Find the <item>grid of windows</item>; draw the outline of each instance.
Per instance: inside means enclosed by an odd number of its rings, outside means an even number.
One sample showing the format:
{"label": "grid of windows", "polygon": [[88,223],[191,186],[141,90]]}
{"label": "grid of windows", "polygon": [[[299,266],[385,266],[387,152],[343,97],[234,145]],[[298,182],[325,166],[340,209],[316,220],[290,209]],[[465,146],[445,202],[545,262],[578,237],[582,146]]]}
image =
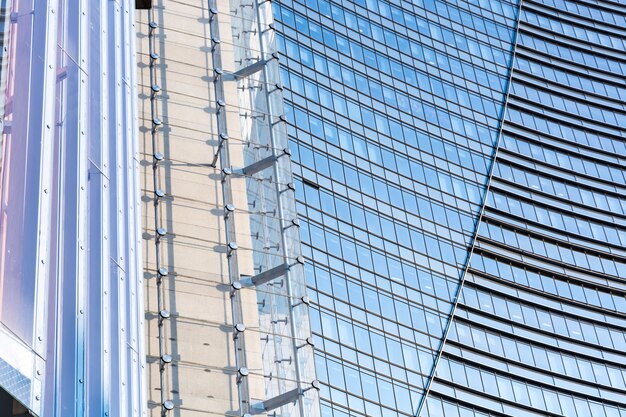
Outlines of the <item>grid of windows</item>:
{"label": "grid of windows", "polygon": [[518,42],[513,66],[512,81],[492,182],[455,318],[422,416],[508,415],[523,416],[626,416],[626,368],[625,284],[626,272],[626,217],[625,134],[626,108],[623,103],[626,87],[626,56],[623,52],[626,39],[626,7],[618,2],[599,0],[525,0],[521,7]]}
{"label": "grid of windows", "polygon": [[278,43],[282,52],[281,67],[300,214],[303,251],[307,259],[306,274],[311,302],[312,328],[316,336],[317,372],[321,383],[322,410],[325,415],[414,415],[420,404],[438,352],[467,259],[492,159],[508,81],[517,5],[513,0],[418,1],[348,0],[282,0],[274,6]]}

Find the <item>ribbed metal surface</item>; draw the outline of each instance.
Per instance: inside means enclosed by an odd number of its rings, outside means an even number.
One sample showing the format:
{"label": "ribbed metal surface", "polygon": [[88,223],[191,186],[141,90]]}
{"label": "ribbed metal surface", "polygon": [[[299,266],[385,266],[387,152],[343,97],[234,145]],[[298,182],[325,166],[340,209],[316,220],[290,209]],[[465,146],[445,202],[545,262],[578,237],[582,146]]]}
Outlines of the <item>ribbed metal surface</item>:
{"label": "ribbed metal surface", "polygon": [[143,377],[143,324],[138,213],[138,169],[135,71],[134,2],[49,0],[3,2],[10,11],[7,27],[6,91],[2,137],[0,279],[2,357],[13,369],[3,368],[30,382],[29,396],[20,395],[12,385],[3,386],[35,413],[48,416],[93,415],[140,416],[146,408]]}

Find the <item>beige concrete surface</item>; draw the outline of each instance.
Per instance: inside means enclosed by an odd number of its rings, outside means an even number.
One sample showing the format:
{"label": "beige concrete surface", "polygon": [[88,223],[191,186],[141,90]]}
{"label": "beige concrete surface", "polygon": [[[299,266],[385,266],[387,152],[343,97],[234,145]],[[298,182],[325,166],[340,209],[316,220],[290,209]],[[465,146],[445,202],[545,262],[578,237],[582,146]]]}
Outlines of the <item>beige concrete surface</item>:
{"label": "beige concrete surface", "polygon": [[[164,123],[157,136],[157,150],[165,155],[165,160],[159,164],[157,179],[158,187],[166,191],[168,197],[161,199],[158,224],[167,229],[168,235],[161,239],[160,251],[161,265],[168,268],[170,275],[163,280],[162,290],[163,308],[171,311],[171,318],[163,322],[164,352],[173,356],[173,362],[165,367],[164,377],[165,399],[174,401],[173,415],[179,417],[239,415],[232,312],[226,250],[220,170],[209,166],[216,148],[215,96],[211,54],[208,1],[195,0],[182,2],[155,0],[153,20],[160,26],[155,31],[157,60],[155,83],[162,87],[156,98],[158,116]],[[161,416],[161,398],[159,372],[159,360],[154,197],[151,132],[150,84],[147,11],[137,11],[139,77],[140,146],[142,150],[143,244],[145,276],[146,331],[149,391],[149,406],[153,417]],[[252,397],[262,398],[264,382],[262,374],[260,336],[256,331],[258,322],[255,290],[243,290],[244,316],[251,337],[246,340]],[[252,274],[252,262],[245,249],[251,247],[248,221],[236,224],[240,273]],[[235,140],[240,137],[239,111],[236,107],[237,91],[234,83],[226,86],[226,95],[229,99],[228,116],[229,135]],[[238,207],[247,207],[246,183],[242,180],[233,181],[233,203]],[[226,22],[221,26],[219,36],[227,46],[231,30]],[[233,166],[242,164],[241,151],[234,150],[231,154]],[[218,0],[218,7],[228,10],[228,1]]]}

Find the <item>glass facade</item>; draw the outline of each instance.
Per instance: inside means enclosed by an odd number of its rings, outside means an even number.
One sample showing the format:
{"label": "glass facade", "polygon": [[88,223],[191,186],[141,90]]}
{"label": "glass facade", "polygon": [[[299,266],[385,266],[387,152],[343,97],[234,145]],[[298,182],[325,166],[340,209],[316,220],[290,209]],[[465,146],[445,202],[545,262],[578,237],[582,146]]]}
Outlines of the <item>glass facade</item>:
{"label": "glass facade", "polygon": [[283,1],[273,10],[278,21],[279,43],[286,57],[282,62],[282,79],[285,84],[289,131],[298,179],[298,210],[303,219],[302,238],[307,259],[306,276],[313,305],[311,313],[313,330],[317,337],[316,371],[321,382],[322,415],[414,415],[421,403],[450,316],[471,245],[493,155],[507,87],[518,5],[512,1],[409,2],[312,0],[307,2]]}
{"label": "glass facade", "polygon": [[[206,23],[207,60],[215,93],[208,109],[215,113],[216,156],[207,154],[218,174],[223,201],[224,233],[233,333],[252,327],[247,340],[266,341],[259,353],[244,349],[244,335],[232,336],[233,370],[240,408],[231,413],[283,416],[410,416],[433,417],[507,416],[626,417],[626,29],[626,4],[613,0],[282,0],[274,2],[210,1],[207,16],[193,19]],[[139,169],[134,5],[128,1],[56,0],[0,0],[0,129],[0,386],[36,415],[83,416],[183,415],[200,412],[164,384],[165,364],[178,368],[182,356],[167,354],[158,331],[160,405],[146,400],[143,288],[145,276],[141,265]],[[154,173],[164,158],[155,142],[169,120],[149,118]],[[158,19],[149,14],[150,76],[159,64],[152,42]],[[234,207],[232,185],[245,180],[245,204]],[[254,286],[253,315],[243,315],[242,299]],[[181,279],[156,262],[159,279]],[[162,90],[150,77],[151,101]],[[252,389],[262,392],[266,401],[253,403]],[[158,300],[158,319],[171,317]],[[227,124],[244,126],[229,138]],[[155,234],[167,235],[155,215]]]}
{"label": "glass facade", "polygon": [[556,415],[623,416],[624,390],[624,280],[625,270],[624,129],[625,7],[613,1],[370,1],[282,0],[274,7],[280,50],[290,140],[294,156],[308,289],[312,300],[311,319],[316,341],[316,370],[321,383],[322,415],[523,416]]}
{"label": "glass facade", "polygon": [[423,416],[507,415],[626,416],[625,318],[626,238],[626,149],[625,136],[626,56],[624,52],[626,7],[616,2],[598,1],[543,0],[523,2],[511,86],[498,154],[487,201],[460,301]]}

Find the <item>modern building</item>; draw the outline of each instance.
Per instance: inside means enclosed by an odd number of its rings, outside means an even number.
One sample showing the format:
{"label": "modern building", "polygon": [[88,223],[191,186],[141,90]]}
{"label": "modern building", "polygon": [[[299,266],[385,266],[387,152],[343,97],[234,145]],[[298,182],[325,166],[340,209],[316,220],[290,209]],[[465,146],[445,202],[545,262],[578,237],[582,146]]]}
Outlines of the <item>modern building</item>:
{"label": "modern building", "polygon": [[410,416],[433,417],[505,416],[626,417],[626,52],[626,3],[610,0],[137,0],[0,0],[3,53],[1,63],[2,120],[0,265],[0,415],[75,416]]}
{"label": "modern building", "polygon": [[84,0],[9,0],[0,2],[0,16],[2,31],[2,125],[0,233],[0,376],[0,415],[21,415],[26,409],[37,416],[139,416],[146,403],[141,251],[139,175],[139,145],[137,141],[137,71],[134,3]]}
{"label": "modern building", "polygon": [[625,205],[624,76],[624,5],[614,2],[528,1],[318,2],[281,1],[275,9],[281,48],[287,54],[281,79],[289,86],[286,96],[296,176],[301,180],[299,202],[313,330],[316,337],[316,364],[323,415],[520,416],[624,416],[624,281]]}

